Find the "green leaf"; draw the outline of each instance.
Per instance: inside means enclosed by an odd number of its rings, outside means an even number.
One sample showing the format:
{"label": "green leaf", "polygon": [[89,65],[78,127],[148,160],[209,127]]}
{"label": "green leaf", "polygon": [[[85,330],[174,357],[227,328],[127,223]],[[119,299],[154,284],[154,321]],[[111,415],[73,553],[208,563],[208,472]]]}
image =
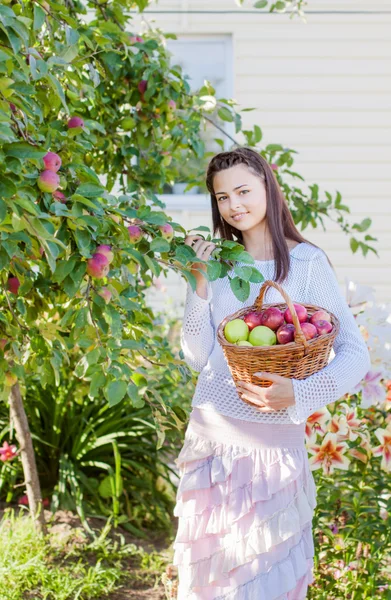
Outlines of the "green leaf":
{"label": "green leaf", "polygon": [[76,262],[76,257],[72,257],[68,260],[60,260],[57,264],[55,273],[53,275],[53,282],[60,283],[65,279],[73,269]]}
{"label": "green leaf", "polygon": [[234,267],[234,271],[237,276],[246,281],[250,281],[250,279],[252,275],[252,267],[235,265]]}
{"label": "green leaf", "polygon": [[211,260],[207,262],[207,272],[209,281],[213,281],[219,278],[221,273],[221,264],[219,261]]}
{"label": "green leaf", "polygon": [[252,273],[249,279],[250,282],[255,283],[262,283],[264,280],[264,276],[254,267],[252,267]]}
{"label": "green leaf", "polygon": [[0,197],[9,198],[16,194],[17,193],[17,189],[15,185],[12,180],[4,176],[2,176],[0,180]]}
{"label": "green leaf", "polygon": [[255,2],[254,7],[260,9],[265,8],[268,4],[268,0],[257,0],[259,1]]}
{"label": "green leaf", "polygon": [[67,113],[69,112],[63,88],[58,80],[53,74],[49,73],[47,76],[47,78],[53,89],[60,99]]}
{"label": "green leaf", "polygon": [[4,151],[6,155],[22,159],[37,159],[42,158],[46,155],[47,151],[36,146],[31,145],[26,142],[17,142],[13,143],[4,145]]}
{"label": "green leaf", "polygon": [[74,237],[78,247],[82,256],[89,257],[91,252],[90,251],[92,241],[90,233],[87,230],[78,230],[74,231]]}
{"label": "green leaf", "polygon": [[82,184],[77,188],[75,193],[88,198],[93,198],[97,197],[102,196],[105,194],[105,190],[103,187],[90,183],[86,183]]}
{"label": "green leaf", "polygon": [[167,252],[169,251],[171,246],[169,242],[163,238],[158,237],[153,239],[150,245],[150,250],[152,251],[161,253],[162,252]]}
{"label": "green leaf", "polygon": [[262,132],[261,128],[257,125],[255,125],[254,128],[254,142],[257,143],[261,141],[262,137]]}
{"label": "green leaf", "polygon": [[7,206],[5,202],[0,198],[0,223],[1,223],[5,220],[7,212]]}
{"label": "green leaf", "polygon": [[34,22],[33,26],[34,30],[39,30],[43,27],[42,26],[45,21],[46,15],[45,11],[37,4],[34,4]]}
{"label": "green leaf", "polygon": [[354,238],[351,238],[350,242],[350,246],[353,253],[355,253],[357,250],[359,246],[359,242]]}
{"label": "green leaf", "polygon": [[112,407],[119,403],[124,397],[127,391],[128,385],[126,381],[120,380],[112,381],[104,388],[104,394],[110,405]]}
{"label": "green leaf", "polygon": [[218,109],[218,116],[223,120],[228,122],[232,122],[234,119],[231,111],[226,107],[222,107]]}
{"label": "green leaf", "polygon": [[104,373],[100,370],[98,371],[92,375],[90,385],[88,396],[91,398],[94,398],[101,394],[101,391],[104,386],[106,382],[106,377]]}
{"label": "green leaf", "polygon": [[250,291],[250,287],[248,282],[243,280],[238,277],[234,277],[234,278],[230,280],[230,286],[234,294],[239,301],[244,302],[248,298]]}
{"label": "green leaf", "polygon": [[254,264],[254,258],[247,252],[245,251],[243,251],[239,254],[235,256],[235,260],[252,264]]}

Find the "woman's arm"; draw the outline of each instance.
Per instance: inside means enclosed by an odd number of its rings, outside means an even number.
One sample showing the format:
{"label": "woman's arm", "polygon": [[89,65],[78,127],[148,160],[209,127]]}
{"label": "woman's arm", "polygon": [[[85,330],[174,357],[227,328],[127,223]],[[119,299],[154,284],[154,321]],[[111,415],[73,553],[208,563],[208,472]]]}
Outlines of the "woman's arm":
{"label": "woman's arm", "polygon": [[198,372],[201,372],[207,362],[214,345],[215,337],[215,330],[212,321],[210,307],[210,302],[212,298],[211,284],[208,281],[207,290],[207,298],[202,298],[193,290],[188,282],[187,284],[185,308],[180,339],[185,361],[189,367]]}
{"label": "woman's arm", "polygon": [[336,356],[320,371],[303,380],[292,379],[295,399],[295,404],[286,408],[292,421],[297,424],[305,422],[312,413],[330,403],[340,399],[343,395],[351,391],[354,386],[359,383],[369,370],[371,365],[369,352],[353,315],[346,301],[341,292],[336,276],[323,251],[319,251],[311,261],[309,269],[308,303],[318,305],[335,314],[340,322],[340,330],[337,336],[333,348]]}

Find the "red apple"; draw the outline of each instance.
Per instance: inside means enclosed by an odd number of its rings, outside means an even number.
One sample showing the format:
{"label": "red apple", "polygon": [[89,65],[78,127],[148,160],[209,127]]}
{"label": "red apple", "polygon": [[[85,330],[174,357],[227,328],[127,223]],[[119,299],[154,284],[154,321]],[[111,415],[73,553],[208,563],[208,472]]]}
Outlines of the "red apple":
{"label": "red apple", "polygon": [[[300,323],[306,322],[308,317],[308,315],[307,311],[305,307],[299,304],[293,303]],[[286,323],[293,323],[291,312],[289,308],[287,308],[284,313],[284,316]]]}
{"label": "red apple", "polygon": [[141,228],[137,225],[131,225],[127,227],[127,228],[129,232],[129,236],[131,244],[132,243],[136,243],[141,240],[143,236],[143,232]]}
{"label": "red apple", "polygon": [[66,197],[61,191],[57,190],[58,191],[53,192],[53,198],[57,201],[65,204],[67,202],[67,198]]}
{"label": "red apple", "polygon": [[252,311],[245,315],[243,319],[248,326],[249,330],[251,331],[254,327],[262,325],[261,324],[262,312]]}
{"label": "red apple", "polygon": [[323,335],[329,333],[333,330],[333,326],[332,325],[329,321],[323,320],[318,320],[313,323],[313,324],[316,328],[318,333],[318,335]]}
{"label": "red apple", "polygon": [[82,118],[81,117],[73,116],[68,121],[68,127],[69,129],[81,127],[84,127],[84,122]]}
{"label": "red apple", "polygon": [[60,179],[58,175],[54,171],[50,170],[44,170],[40,175],[37,181],[38,186],[41,191],[51,193],[55,191],[58,187],[60,183]]}
{"label": "red apple", "polygon": [[306,339],[307,340],[313,339],[314,338],[318,336],[317,328],[313,324],[306,322],[302,322],[301,325],[301,329],[303,332]]}
{"label": "red apple", "polygon": [[99,279],[105,277],[110,270],[108,258],[102,254],[98,253],[95,253],[92,258],[87,261],[87,273],[93,277]]}
{"label": "red apple", "polygon": [[293,324],[284,324],[279,327],[276,333],[278,343],[281,344],[285,344],[290,343],[295,341],[295,328]]}
{"label": "red apple", "polygon": [[170,223],[166,223],[163,225],[158,226],[158,228],[162,233],[162,237],[168,241],[172,240],[174,234],[174,230],[171,224]]}
{"label": "red apple", "polygon": [[48,152],[43,158],[44,163],[46,169],[52,171],[56,172],[60,169],[62,162],[60,156],[57,154],[52,152]]}
{"label": "red apple", "polygon": [[113,261],[114,257],[114,253],[111,250],[111,246],[109,245],[103,244],[105,245],[99,245],[96,250],[96,252],[102,254],[108,258],[109,264]]}
{"label": "red apple", "polygon": [[261,325],[268,327],[273,330],[276,331],[279,327],[283,325],[284,321],[284,316],[282,312],[276,307],[268,307],[263,313],[261,319]]}
{"label": "red apple", "polygon": [[19,279],[16,277],[10,277],[8,280],[7,285],[7,289],[12,293],[16,295],[17,293],[18,295],[18,289],[20,285]]}
{"label": "red apple", "polygon": [[318,310],[309,318],[309,322],[315,325],[315,321],[319,321],[322,320],[326,321],[331,322],[331,317],[327,311],[323,310]]}

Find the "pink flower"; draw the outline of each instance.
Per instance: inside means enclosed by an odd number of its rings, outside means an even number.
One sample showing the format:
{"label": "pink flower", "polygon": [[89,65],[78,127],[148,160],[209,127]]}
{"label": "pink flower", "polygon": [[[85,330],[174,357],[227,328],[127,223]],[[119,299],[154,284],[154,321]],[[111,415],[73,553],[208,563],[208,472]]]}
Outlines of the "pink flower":
{"label": "pink flower", "polygon": [[384,377],[383,372],[370,370],[359,384],[353,388],[353,392],[362,392],[362,398],[361,405],[363,408],[367,408],[371,405],[384,402],[386,399],[386,391],[381,382]]}
{"label": "pink flower", "polygon": [[333,473],[334,469],[338,468],[346,470],[349,468],[350,461],[344,454],[348,448],[347,444],[344,442],[337,442],[337,434],[328,431],[321,444],[315,444],[307,446],[308,451],[314,455],[309,458],[309,463],[312,471],[323,466],[323,473],[327,475]]}
{"label": "pink flower", "polygon": [[0,449],[0,457],[1,461],[5,462],[11,460],[17,456],[17,449],[15,445],[9,445],[7,441],[4,441],[3,445]]}
{"label": "pink flower", "polygon": [[330,413],[326,407],[324,407],[311,414],[308,418],[306,422],[305,429],[305,433],[308,442],[316,441],[316,435],[318,432],[322,434],[326,430],[322,427],[327,424],[331,417]]}
{"label": "pink flower", "polygon": [[389,423],[386,429],[377,428],[375,432],[376,436],[380,442],[380,445],[372,449],[373,455],[382,457],[381,468],[387,472],[391,472],[391,423]]}

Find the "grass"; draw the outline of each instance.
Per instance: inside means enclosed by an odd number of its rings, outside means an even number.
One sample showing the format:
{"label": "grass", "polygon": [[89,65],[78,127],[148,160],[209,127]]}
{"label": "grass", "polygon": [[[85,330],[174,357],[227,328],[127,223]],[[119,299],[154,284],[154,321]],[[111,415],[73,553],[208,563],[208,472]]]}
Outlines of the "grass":
{"label": "grass", "polygon": [[60,511],[54,515],[45,511],[48,523],[48,533],[46,537],[39,535],[25,509],[20,509],[17,514],[12,507],[6,511],[0,523],[0,600],[75,600],[106,599],[110,600],[133,599],[164,600],[176,597],[170,594],[171,578],[167,578],[166,568],[170,574],[172,554],[171,548],[164,547],[161,551],[147,551],[142,544],[127,541],[130,535],[113,531],[109,522],[97,532],[95,539],[91,539],[81,526],[77,525],[77,518],[68,511]]}

